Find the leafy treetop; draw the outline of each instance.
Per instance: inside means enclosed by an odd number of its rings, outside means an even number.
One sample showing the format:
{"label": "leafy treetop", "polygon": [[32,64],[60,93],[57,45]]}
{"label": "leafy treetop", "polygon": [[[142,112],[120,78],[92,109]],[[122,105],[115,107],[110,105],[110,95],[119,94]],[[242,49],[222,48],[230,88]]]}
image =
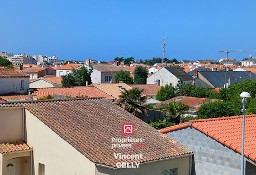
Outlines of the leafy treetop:
{"label": "leafy treetop", "polygon": [[117,72],[115,76],[115,81],[118,83],[121,81],[127,84],[133,84],[133,79],[130,75],[130,73],[126,71],[121,70]]}
{"label": "leafy treetop", "polygon": [[85,86],[86,84],[90,85],[91,84],[91,80],[90,73],[83,65],[82,67],[78,69],[74,69],[72,72],[72,73],[65,75],[62,77],[62,86],[64,87],[81,86]]}
{"label": "leafy treetop", "polygon": [[146,84],[148,73],[148,71],[145,67],[139,66],[135,68],[134,73],[134,84]]}

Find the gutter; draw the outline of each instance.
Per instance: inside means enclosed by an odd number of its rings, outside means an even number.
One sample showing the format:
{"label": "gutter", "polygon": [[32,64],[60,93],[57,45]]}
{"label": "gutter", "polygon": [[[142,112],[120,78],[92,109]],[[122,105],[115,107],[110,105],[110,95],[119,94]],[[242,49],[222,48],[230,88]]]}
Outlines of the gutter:
{"label": "gutter", "polygon": [[34,150],[32,148],[30,149],[18,151],[15,151],[6,153],[2,153],[2,155],[9,155],[19,153],[31,152]]}

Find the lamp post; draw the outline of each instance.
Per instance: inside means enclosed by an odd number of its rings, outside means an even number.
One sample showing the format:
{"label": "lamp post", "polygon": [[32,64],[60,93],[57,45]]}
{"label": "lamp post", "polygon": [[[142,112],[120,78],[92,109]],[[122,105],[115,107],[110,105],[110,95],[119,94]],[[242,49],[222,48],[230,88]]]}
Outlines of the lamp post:
{"label": "lamp post", "polygon": [[242,92],[240,95],[240,96],[242,99],[243,108],[242,109],[242,143],[241,147],[242,145],[241,160],[241,175],[244,175],[245,171],[244,168],[245,168],[244,163],[244,141],[245,137],[244,139],[245,135],[245,109],[246,111],[245,106],[246,99],[251,97],[249,93],[247,92]]}

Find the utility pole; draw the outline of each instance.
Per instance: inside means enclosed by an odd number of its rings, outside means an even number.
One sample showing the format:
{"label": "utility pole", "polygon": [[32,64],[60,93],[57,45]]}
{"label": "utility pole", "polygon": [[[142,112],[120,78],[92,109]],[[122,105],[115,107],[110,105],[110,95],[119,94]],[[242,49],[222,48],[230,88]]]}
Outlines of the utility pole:
{"label": "utility pole", "polygon": [[164,66],[164,60],[166,57],[166,39],[164,35],[163,46],[163,53],[162,62],[162,66]]}

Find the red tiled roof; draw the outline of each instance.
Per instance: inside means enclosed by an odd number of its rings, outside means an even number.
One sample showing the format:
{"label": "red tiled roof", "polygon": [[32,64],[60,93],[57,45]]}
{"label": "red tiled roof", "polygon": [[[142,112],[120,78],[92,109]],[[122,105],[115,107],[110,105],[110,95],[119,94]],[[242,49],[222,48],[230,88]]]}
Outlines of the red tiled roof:
{"label": "red tiled roof", "polygon": [[0,96],[0,99],[7,100],[5,101],[12,100],[19,100],[30,99],[33,97],[30,95],[11,95],[7,96]]}
{"label": "red tiled roof", "polygon": [[116,99],[119,99],[120,94],[121,96],[122,88],[125,88],[127,90],[133,89],[130,86],[125,83],[107,83],[105,84],[93,84],[93,86],[94,86],[100,90],[108,94],[109,95],[110,95]]}
{"label": "red tiled roof", "polygon": [[136,67],[134,66],[124,66],[120,68],[122,69],[122,70],[130,72],[130,73],[134,73],[134,71]]}
{"label": "red tiled roof", "polygon": [[160,133],[164,133],[163,134],[174,131],[186,128],[192,125],[191,124],[190,122],[184,122],[186,123],[181,123],[181,124],[168,127],[161,129],[160,128]]}
{"label": "red tiled roof", "polygon": [[241,68],[247,71],[251,71],[252,73],[256,73],[256,67],[243,67]]}
{"label": "red tiled roof", "polygon": [[103,64],[94,64],[92,65],[93,69],[97,70],[101,72],[117,72],[123,69],[121,68],[123,67],[113,65]]}
{"label": "red tiled roof", "polygon": [[0,144],[0,152],[1,154],[6,153],[15,152],[19,151],[30,150],[30,147],[25,143],[4,143]]}
{"label": "red tiled roof", "polygon": [[[162,133],[166,133],[170,132],[191,126],[201,132],[222,144],[241,154],[241,137],[242,117],[240,116],[235,116],[231,117],[213,118],[209,119],[193,120],[187,123],[182,124],[161,129],[160,132]],[[247,115],[246,117],[245,132],[245,157],[246,157],[255,162],[256,162],[256,124],[255,126],[256,120],[256,115]]]}
{"label": "red tiled roof", "polygon": [[75,97],[100,97],[108,99],[114,99],[113,97],[92,86],[76,86],[78,87],[64,88],[45,88],[39,89],[32,94],[36,96],[37,96],[38,99],[44,97],[48,95],[59,95]]}
{"label": "red tiled roof", "polygon": [[155,105],[156,106],[160,106],[166,104],[168,104],[172,102],[180,102],[190,107],[191,107],[202,104],[203,103],[207,101],[209,99],[205,98],[190,97],[184,96],[179,96],[172,98],[165,101],[163,101]]}
{"label": "red tiled roof", "polygon": [[[15,105],[23,106],[31,113],[46,125],[63,139],[91,161],[98,164],[111,167],[116,167],[116,163],[121,160],[114,159],[113,153],[130,154],[143,154],[142,158],[137,161],[141,163],[173,158],[183,155],[191,155],[192,152],[171,139],[161,137],[159,132],[138,118],[116,105],[114,105],[109,101],[102,99],[84,99],[80,100],[66,100],[50,101],[27,103],[20,103]],[[143,146],[135,149],[125,148],[113,148],[111,147],[113,143],[112,138],[122,138],[122,124],[125,122],[132,122],[135,124],[133,138],[141,138]],[[14,104],[5,104],[5,107],[9,107]],[[132,163],[135,160],[125,160]]]}
{"label": "red tiled roof", "polygon": [[22,67],[25,68],[38,67],[37,65],[31,64],[23,64]]}
{"label": "red tiled roof", "polygon": [[155,96],[160,89],[160,88],[161,87],[156,84],[134,84],[129,86],[133,87],[131,88],[136,88],[143,89],[143,94],[147,96]]}
{"label": "red tiled roof", "polygon": [[57,84],[62,84],[61,81],[62,81],[62,77],[43,77],[43,79],[49,82]]}
{"label": "red tiled roof", "polygon": [[45,68],[39,67],[30,67],[32,68],[27,68],[23,70],[23,72],[28,73],[35,73],[43,71],[45,71]]}
{"label": "red tiled roof", "polygon": [[81,64],[67,64],[56,68],[56,70],[72,70],[77,68],[81,66]]}
{"label": "red tiled roof", "polygon": [[6,69],[0,68],[0,77],[6,77],[4,78],[13,77],[29,77],[29,75],[28,75],[22,71],[18,70],[10,69]]}

